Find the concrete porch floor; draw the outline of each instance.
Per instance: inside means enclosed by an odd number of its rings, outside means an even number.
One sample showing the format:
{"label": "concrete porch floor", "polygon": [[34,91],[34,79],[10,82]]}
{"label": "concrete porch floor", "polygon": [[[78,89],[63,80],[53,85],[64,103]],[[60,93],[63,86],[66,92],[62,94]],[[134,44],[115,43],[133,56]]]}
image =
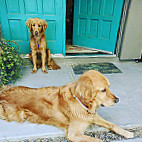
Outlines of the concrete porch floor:
{"label": "concrete porch floor", "polygon": [[[122,127],[127,128],[142,127],[142,70],[142,63],[137,63],[129,61],[130,62],[123,62],[118,60],[118,58],[110,58],[108,57],[106,58],[55,58],[56,63],[61,66],[61,70],[55,70],[57,71],[49,70],[47,74],[43,74],[40,68],[36,74],[31,74],[32,68],[28,68],[23,71],[23,76],[14,84],[17,86],[26,86],[36,88],[44,87],[49,86],[61,86],[72,81],[74,81],[81,75],[75,75],[71,67],[71,64],[78,63],[86,63],[103,62],[107,62],[114,63],[123,73],[105,74],[111,84],[110,88],[115,95],[119,97],[120,101],[119,103],[112,107],[104,108],[99,108],[98,112],[104,119],[116,124]],[[60,136],[64,136],[65,132],[58,128],[52,126],[44,125],[40,125],[28,123],[28,122],[20,124],[16,122],[7,122],[3,120],[0,120],[0,141],[9,141],[7,140],[14,141],[21,140],[25,138],[42,137]],[[138,142],[142,141],[141,137],[140,139],[124,140],[127,142],[131,141]],[[95,131],[103,130],[103,128],[96,127]],[[89,131],[90,130],[95,128],[90,127]]]}

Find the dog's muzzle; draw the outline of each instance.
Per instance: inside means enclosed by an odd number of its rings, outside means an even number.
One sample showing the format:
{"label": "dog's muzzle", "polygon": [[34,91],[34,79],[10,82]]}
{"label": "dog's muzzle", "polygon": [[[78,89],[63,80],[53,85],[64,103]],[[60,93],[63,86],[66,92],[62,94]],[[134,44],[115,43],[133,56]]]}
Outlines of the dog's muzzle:
{"label": "dog's muzzle", "polygon": [[117,103],[119,102],[119,98],[115,98],[114,102]]}
{"label": "dog's muzzle", "polygon": [[37,36],[38,35],[38,31],[35,31],[35,35]]}
{"label": "dog's muzzle", "polygon": [[102,107],[106,107],[102,104],[101,105]]}

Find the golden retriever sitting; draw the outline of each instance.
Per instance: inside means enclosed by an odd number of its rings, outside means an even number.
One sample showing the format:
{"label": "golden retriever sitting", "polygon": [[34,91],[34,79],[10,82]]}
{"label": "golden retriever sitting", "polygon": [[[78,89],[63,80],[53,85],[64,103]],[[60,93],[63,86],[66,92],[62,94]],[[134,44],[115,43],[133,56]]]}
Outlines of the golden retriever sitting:
{"label": "golden retriever sitting", "polygon": [[30,38],[30,47],[32,52],[29,55],[30,60],[33,62],[33,71],[31,72],[36,73],[37,69],[38,68],[42,66],[42,69],[43,73],[47,73],[47,72],[45,65],[46,61],[48,65],[48,69],[54,69],[52,70],[60,69],[60,68],[54,61],[51,57],[51,54],[49,49],[47,49],[46,37],[45,33],[44,33],[47,27],[47,25],[46,21],[38,18],[31,18],[33,19],[28,19],[26,22],[26,24],[29,29],[31,33]]}
{"label": "golden retriever sitting", "polygon": [[64,86],[58,87],[47,87],[38,89],[20,86],[11,88],[6,90],[3,90],[0,95],[0,118],[9,121],[18,121],[20,122],[29,121],[33,123],[46,124],[54,125],[55,126],[64,128],[66,131],[66,139],[70,140],[74,142],[102,142],[99,139],[83,135],[89,124],[95,124],[106,128],[119,134],[127,138],[134,138],[133,133],[127,131],[105,120],[99,116],[96,111],[100,105],[105,107],[112,106],[120,100],[110,91],[109,87],[110,85],[107,79],[100,73],[93,70],[91,70],[84,73],[77,81],[69,83]]}

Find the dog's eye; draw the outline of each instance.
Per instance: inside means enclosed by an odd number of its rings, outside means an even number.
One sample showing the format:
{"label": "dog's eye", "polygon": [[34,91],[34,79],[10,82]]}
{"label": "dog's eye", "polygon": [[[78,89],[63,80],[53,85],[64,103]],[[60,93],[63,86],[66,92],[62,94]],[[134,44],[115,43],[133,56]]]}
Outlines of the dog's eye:
{"label": "dog's eye", "polygon": [[35,24],[33,24],[33,27],[35,27]]}
{"label": "dog's eye", "polygon": [[104,90],[101,90],[101,92],[106,92],[106,89],[102,89]]}
{"label": "dog's eye", "polygon": [[38,27],[41,27],[41,25],[38,25]]}

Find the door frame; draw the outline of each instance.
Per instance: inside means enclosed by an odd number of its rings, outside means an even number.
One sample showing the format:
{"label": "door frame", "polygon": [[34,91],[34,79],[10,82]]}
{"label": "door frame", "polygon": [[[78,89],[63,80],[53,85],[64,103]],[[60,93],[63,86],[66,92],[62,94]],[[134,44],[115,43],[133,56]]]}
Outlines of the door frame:
{"label": "door frame", "polygon": [[66,53],[66,50],[65,52],[66,49],[65,50],[66,45],[66,0],[63,0],[63,6],[62,6],[64,10],[62,17],[63,15],[63,25],[62,23],[63,29],[63,38],[62,45],[63,43],[62,48],[62,52],[65,57]]}

